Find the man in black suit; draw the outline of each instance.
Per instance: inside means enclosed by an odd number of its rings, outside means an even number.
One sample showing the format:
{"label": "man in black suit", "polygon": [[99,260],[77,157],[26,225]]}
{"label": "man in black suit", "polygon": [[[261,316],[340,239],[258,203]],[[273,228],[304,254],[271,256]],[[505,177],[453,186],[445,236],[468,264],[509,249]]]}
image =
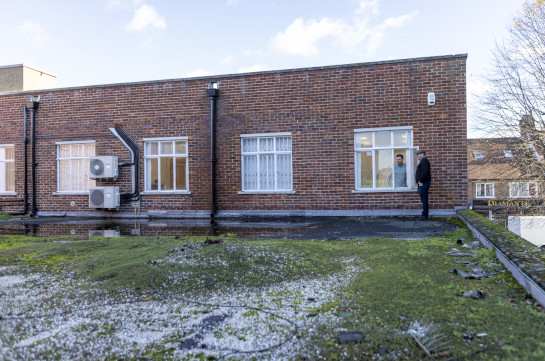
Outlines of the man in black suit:
{"label": "man in black suit", "polygon": [[423,205],[423,210],[419,220],[427,220],[429,211],[428,194],[429,189],[431,181],[431,177],[430,164],[427,158],[425,150],[417,150],[417,157],[419,161],[416,171],[415,175],[415,179],[418,185],[418,192]]}

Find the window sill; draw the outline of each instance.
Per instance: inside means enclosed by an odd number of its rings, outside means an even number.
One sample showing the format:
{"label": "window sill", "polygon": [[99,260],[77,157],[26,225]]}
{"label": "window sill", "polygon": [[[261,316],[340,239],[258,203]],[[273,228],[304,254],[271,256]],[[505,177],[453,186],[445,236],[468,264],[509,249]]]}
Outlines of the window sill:
{"label": "window sill", "polygon": [[18,194],[15,192],[0,192],[0,196],[14,196]]}
{"label": "window sill", "polygon": [[239,191],[238,194],[295,194],[296,192],[292,190],[290,191]]}
{"label": "window sill", "polygon": [[140,193],[143,195],[163,195],[182,194],[191,194],[191,191],[159,191],[150,190],[146,191]]}
{"label": "window sill", "polygon": [[496,197],[492,196],[490,197],[475,197],[475,199],[493,199]]}
{"label": "window sill", "polygon": [[55,192],[51,194],[53,195],[89,195],[89,191],[86,191],[82,192]]}
{"label": "window sill", "polygon": [[417,188],[400,188],[394,189],[396,188],[392,189],[367,189],[363,190],[363,189],[356,190],[352,190],[352,193],[392,193],[413,192],[417,192]]}

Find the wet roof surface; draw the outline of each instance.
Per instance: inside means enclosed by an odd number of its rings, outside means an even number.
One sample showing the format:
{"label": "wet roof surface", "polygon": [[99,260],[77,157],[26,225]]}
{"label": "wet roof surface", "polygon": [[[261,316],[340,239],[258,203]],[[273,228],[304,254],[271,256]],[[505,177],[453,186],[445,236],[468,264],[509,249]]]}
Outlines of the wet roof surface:
{"label": "wet roof surface", "polygon": [[455,225],[442,218],[419,221],[414,217],[318,217],[320,218],[259,219],[243,220],[239,219],[227,220],[220,219],[215,227],[211,226],[209,219],[188,220],[164,219],[90,219],[56,218],[15,219],[0,222],[0,234],[22,234],[33,236],[49,237],[66,235],[81,238],[88,238],[101,233],[105,236],[114,237],[123,235],[144,236],[174,236],[189,235],[196,236],[219,235],[230,233],[243,238],[285,238],[305,240],[316,239],[325,239],[329,240],[383,237],[402,239],[421,239],[438,236],[447,231],[454,230]]}

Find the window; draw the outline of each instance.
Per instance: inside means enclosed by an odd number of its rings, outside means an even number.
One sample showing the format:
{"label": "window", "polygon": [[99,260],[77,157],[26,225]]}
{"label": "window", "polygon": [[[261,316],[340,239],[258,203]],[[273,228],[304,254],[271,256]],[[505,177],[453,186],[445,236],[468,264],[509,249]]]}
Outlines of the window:
{"label": "window", "polygon": [[292,144],[291,133],[279,133],[277,134],[241,135],[242,163],[242,192],[292,192]]}
{"label": "window", "polygon": [[477,183],[476,186],[476,198],[494,198],[494,183]]}
{"label": "window", "polygon": [[511,198],[536,198],[538,194],[537,182],[511,182],[509,185],[509,192]]}
{"label": "window", "polygon": [[57,192],[88,192],[90,187],[96,186],[95,180],[89,178],[89,158],[95,156],[95,144],[93,140],[88,142],[61,142],[57,143]]}
{"label": "window", "polygon": [[[415,161],[414,150],[416,149],[412,144],[412,127],[399,127],[395,128],[387,128],[361,129],[355,130],[354,139],[355,153],[356,191],[393,190],[397,190],[410,189],[414,182],[413,177],[415,166]],[[402,156],[403,163],[400,165],[395,161],[398,155]]]}
{"label": "window", "polygon": [[177,138],[162,138],[144,139],[145,155],[145,191],[170,192],[188,192],[188,156],[187,137],[179,137]]}
{"label": "window", "polygon": [[483,160],[484,159],[484,155],[483,155],[481,150],[473,150],[473,154],[475,158],[475,159],[479,160]]}
{"label": "window", "polygon": [[14,161],[14,145],[0,145],[0,193],[7,193],[14,192],[15,186]]}

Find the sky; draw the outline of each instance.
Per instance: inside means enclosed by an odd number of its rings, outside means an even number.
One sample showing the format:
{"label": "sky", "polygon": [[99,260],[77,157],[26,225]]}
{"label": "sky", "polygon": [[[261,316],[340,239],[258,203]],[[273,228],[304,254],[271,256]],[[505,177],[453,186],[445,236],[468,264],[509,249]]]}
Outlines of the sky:
{"label": "sky", "polygon": [[[475,103],[475,94],[483,89],[482,77],[488,69],[495,44],[505,39],[513,18],[522,8],[524,0],[210,0],[206,1],[170,0],[34,0],[15,1],[0,0],[0,65],[23,64],[57,76],[57,87],[69,87],[263,71],[457,54],[468,54],[467,67],[468,105]],[[472,111],[467,116],[471,134]]]}

